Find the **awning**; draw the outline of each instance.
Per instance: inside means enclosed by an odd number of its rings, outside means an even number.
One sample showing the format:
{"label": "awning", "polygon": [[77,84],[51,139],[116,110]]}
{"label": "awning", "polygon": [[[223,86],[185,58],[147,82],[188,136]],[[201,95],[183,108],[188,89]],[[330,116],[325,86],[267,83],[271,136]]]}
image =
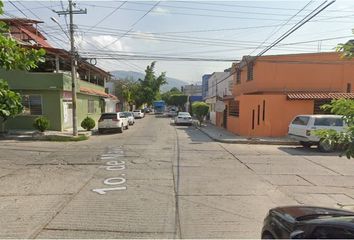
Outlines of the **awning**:
{"label": "awning", "polygon": [[98,90],[90,88],[84,87],[80,87],[80,92],[92,95],[96,95],[107,98],[110,98],[114,100],[117,100],[117,97],[111,94],[108,94],[103,91]]}
{"label": "awning", "polygon": [[288,93],[287,95],[287,99],[290,100],[306,100],[325,99],[342,99],[340,98],[349,99],[354,99],[354,93],[328,93],[304,92],[298,93],[300,92],[296,93]]}

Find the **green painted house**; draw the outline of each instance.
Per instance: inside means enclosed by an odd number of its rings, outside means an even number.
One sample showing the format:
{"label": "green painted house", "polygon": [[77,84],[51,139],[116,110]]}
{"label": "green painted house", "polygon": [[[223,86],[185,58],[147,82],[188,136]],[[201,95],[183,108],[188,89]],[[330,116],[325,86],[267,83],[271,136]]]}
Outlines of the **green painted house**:
{"label": "green painted house", "polygon": [[[21,94],[24,108],[23,113],[7,121],[5,125],[5,129],[10,130],[32,130],[34,119],[39,116],[44,116],[48,118],[50,122],[50,126],[49,130],[61,131],[72,128],[72,103],[70,63],[70,53],[62,49],[58,49],[53,47],[46,42],[44,36],[38,34],[38,29],[32,25],[40,22],[33,20],[15,19],[5,21],[10,27],[11,32],[14,32],[13,37],[26,47],[44,48],[46,51],[45,62],[39,64],[38,68],[30,72],[26,71],[7,71],[0,68],[0,79],[4,79],[8,82],[11,89]],[[107,102],[112,103],[117,103],[118,99],[114,96],[105,92],[104,84],[110,77],[109,73],[93,65],[82,59],[79,59],[77,65],[77,106],[78,126],[80,127],[82,120],[88,116],[92,118],[96,121],[96,126],[101,113],[105,111]],[[38,44],[33,46],[33,41]]]}

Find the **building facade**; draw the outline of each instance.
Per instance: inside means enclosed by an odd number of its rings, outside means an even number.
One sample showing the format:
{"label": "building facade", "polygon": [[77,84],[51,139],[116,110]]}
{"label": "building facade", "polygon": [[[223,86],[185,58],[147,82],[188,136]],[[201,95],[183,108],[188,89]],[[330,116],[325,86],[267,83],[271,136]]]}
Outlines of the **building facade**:
{"label": "building facade", "polygon": [[234,65],[232,70],[234,83],[233,92],[233,97],[226,102],[227,110],[227,130],[243,136],[270,136],[274,137],[287,135],[288,125],[295,116],[301,114],[311,114],[324,113],[320,108],[322,104],[327,103],[336,98],[354,98],[353,90],[354,80],[354,60],[348,60],[342,59],[338,53],[334,52],[322,53],[297,54],[254,57],[244,57],[240,63]]}
{"label": "building facade", "polygon": [[204,101],[209,104],[210,108],[209,117],[210,122],[218,126],[225,126],[226,122],[223,117],[225,108],[219,107],[224,104],[224,98],[229,97],[232,93],[232,85],[233,79],[232,75],[228,70],[223,72],[215,72],[209,77],[208,82],[208,93]]}
{"label": "building facade", "polygon": [[[11,90],[20,93],[24,109],[23,113],[7,121],[5,125],[5,129],[19,129],[32,130],[34,119],[40,116],[44,116],[48,118],[50,122],[49,130],[61,131],[72,128],[72,92],[71,67],[70,65],[71,57],[70,53],[65,50],[52,47],[40,33],[35,25],[41,22],[28,19],[14,19],[2,19],[10,28],[12,37],[18,41],[23,47],[32,48],[41,48],[45,49],[46,53],[44,62],[39,63],[37,68],[30,71],[20,71],[14,70],[8,71],[0,69],[0,77],[8,82]],[[105,92],[104,84],[111,78],[109,73],[89,63],[82,59],[78,58],[77,63],[76,85],[78,125],[80,129],[81,121],[87,116],[92,118],[97,122],[102,112],[105,111],[107,101],[118,100],[115,96]]]}

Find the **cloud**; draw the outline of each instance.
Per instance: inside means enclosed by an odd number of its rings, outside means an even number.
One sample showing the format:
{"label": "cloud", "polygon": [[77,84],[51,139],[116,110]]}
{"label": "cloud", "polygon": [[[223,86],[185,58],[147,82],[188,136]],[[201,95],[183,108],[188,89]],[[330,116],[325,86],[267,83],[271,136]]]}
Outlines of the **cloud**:
{"label": "cloud", "polygon": [[168,9],[157,6],[151,13],[151,14],[156,15],[168,15],[170,12]]}

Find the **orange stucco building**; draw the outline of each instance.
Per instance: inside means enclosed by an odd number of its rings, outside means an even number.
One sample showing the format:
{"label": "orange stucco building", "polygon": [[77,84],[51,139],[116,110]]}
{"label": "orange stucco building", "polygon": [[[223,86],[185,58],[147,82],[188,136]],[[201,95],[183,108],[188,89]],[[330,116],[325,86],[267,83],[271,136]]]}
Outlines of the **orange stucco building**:
{"label": "orange stucco building", "polygon": [[233,88],[233,98],[228,97],[224,99],[226,107],[224,112],[218,113],[218,125],[223,126],[233,133],[245,136],[287,136],[288,126],[290,122],[296,115],[303,114],[312,114],[321,113],[320,106],[334,98],[354,98],[353,90],[354,80],[354,60],[347,60],[341,59],[339,54],[334,52],[326,53],[295,54],[254,57],[247,56],[243,58],[241,62],[233,65],[232,70],[234,83]]}

